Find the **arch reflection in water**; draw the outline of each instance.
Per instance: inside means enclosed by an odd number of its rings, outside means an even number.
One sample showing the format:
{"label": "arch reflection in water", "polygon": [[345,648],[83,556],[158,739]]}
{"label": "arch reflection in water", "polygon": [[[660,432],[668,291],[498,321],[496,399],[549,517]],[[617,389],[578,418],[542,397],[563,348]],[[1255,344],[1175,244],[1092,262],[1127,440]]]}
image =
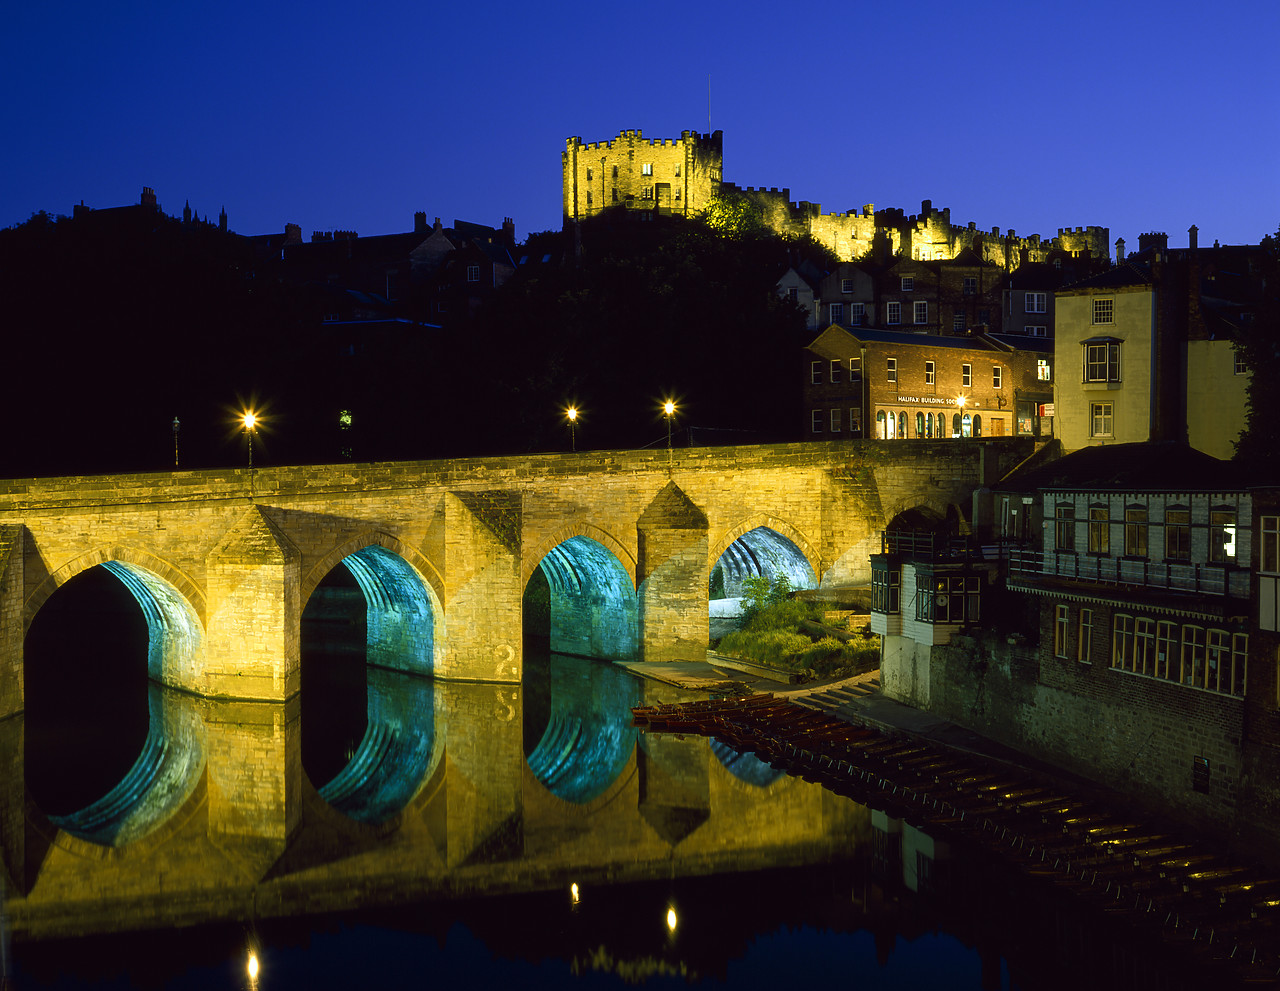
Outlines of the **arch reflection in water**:
{"label": "arch reflection in water", "polygon": [[[631,756],[636,740],[636,730],[632,727],[630,709],[637,697],[637,682],[634,676],[612,665],[553,654],[546,660],[550,699],[546,729],[527,758],[530,770],[547,789],[563,801],[584,804],[599,796],[619,777]],[[526,675],[532,659],[526,655]]]}
{"label": "arch reflection in water", "polygon": [[638,649],[638,620],[637,597],[631,577],[615,555],[601,543],[584,536],[574,536],[559,544],[546,554],[539,566],[547,582],[549,594],[549,627],[550,649],[558,653],[621,660],[634,660]]}
{"label": "arch reflection in water", "polygon": [[745,578],[786,576],[792,589],[811,589],[817,586],[817,579],[810,564],[804,554],[794,542],[771,528],[760,526],[745,533],[734,541],[721,555],[713,567],[713,581],[717,586],[716,593],[736,606],[743,593],[743,582]]}
{"label": "arch reflection in water", "polygon": [[763,788],[767,787],[783,776],[784,772],[761,760],[754,753],[738,751],[715,738],[710,738],[710,750],[723,766],[736,778],[752,786]]}
{"label": "arch reflection in water", "polygon": [[149,728],[142,752],[126,775],[106,796],[82,809],[63,816],[51,816],[50,821],[59,828],[86,841],[109,846],[121,846],[136,840],[167,821],[190,797],[199,783],[205,760],[204,726],[191,696],[151,682],[148,687]]}
{"label": "arch reflection in water", "polygon": [[367,726],[365,734],[349,763],[330,781],[318,789],[320,797],[354,820],[374,824],[384,822],[404,808],[426,780],[432,767],[435,733],[434,710],[434,683],[431,679],[401,672],[370,667],[367,673]]}

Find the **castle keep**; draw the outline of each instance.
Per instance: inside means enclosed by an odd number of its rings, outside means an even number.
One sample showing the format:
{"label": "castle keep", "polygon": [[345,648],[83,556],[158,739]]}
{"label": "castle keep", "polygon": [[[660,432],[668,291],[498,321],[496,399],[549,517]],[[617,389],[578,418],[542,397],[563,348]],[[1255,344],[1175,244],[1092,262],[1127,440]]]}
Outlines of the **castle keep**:
{"label": "castle keep", "polygon": [[704,134],[683,130],[679,139],[645,140],[640,130],[626,130],[613,141],[584,144],[579,137],[568,138],[562,158],[563,210],[566,223],[581,220],[616,206],[642,214],[697,216],[721,191],[739,194],[754,203],[767,225],[780,234],[808,236],[832,250],[841,261],[853,261],[867,254],[878,241],[890,254],[923,261],[952,259],[968,247],[985,260],[1011,272],[1025,262],[1048,262],[1053,251],[1101,259],[1110,257],[1109,228],[1093,226],[1058,229],[1056,237],[1018,236],[1014,230],[979,230],[973,221],[962,227],[951,223],[950,208],[936,209],[925,199],[918,215],[907,215],[899,208],[876,210],[872,203],[845,213],[823,213],[820,204],[790,200],[790,189],[741,187],[723,181],[722,131]]}

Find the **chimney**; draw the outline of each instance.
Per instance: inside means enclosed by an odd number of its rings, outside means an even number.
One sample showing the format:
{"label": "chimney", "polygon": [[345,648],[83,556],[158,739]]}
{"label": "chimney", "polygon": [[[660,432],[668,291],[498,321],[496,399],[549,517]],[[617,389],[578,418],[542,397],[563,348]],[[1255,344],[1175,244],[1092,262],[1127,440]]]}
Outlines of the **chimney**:
{"label": "chimney", "polygon": [[434,221],[434,225],[433,230],[438,233],[442,228],[441,218],[435,216]]}
{"label": "chimney", "polygon": [[427,223],[425,211],[416,211],[414,217],[414,232],[417,234],[424,234],[427,230]]}
{"label": "chimney", "polygon": [[148,206],[154,208],[158,207],[155,191],[152,187],[143,186],[140,203],[144,206]]}
{"label": "chimney", "polygon": [[1188,230],[1189,240],[1189,248],[1195,251],[1198,247],[1198,230],[1197,226],[1193,224]]}
{"label": "chimney", "polygon": [[1125,242],[1123,238],[1117,238],[1115,243],[1116,253],[1116,264],[1118,265],[1124,263],[1125,259]]}
{"label": "chimney", "polygon": [[290,223],[286,223],[284,232],[285,234],[285,243],[290,244],[298,244],[302,243],[302,234],[300,225]]}
{"label": "chimney", "polygon": [[506,247],[511,248],[515,247],[515,227],[513,219],[509,217],[504,217],[502,228],[504,243]]}

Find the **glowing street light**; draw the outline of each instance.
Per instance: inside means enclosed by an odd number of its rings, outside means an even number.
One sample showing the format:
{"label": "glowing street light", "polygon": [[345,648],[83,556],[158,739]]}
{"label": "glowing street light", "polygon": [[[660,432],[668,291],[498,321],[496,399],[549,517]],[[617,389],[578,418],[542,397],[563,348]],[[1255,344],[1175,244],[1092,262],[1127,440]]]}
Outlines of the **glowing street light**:
{"label": "glowing street light", "polygon": [[667,421],[668,435],[668,442],[667,446],[670,451],[672,445],[672,420],[677,408],[676,403],[670,399],[666,399],[663,404],[663,414]]}
{"label": "glowing street light", "polygon": [[258,422],[258,417],[253,411],[245,411],[242,416],[242,420],[248,439],[248,466],[251,473],[253,468],[252,459],[252,454],[253,446],[252,441],[255,428]]}
{"label": "glowing street light", "polygon": [[174,443],[174,466],[176,470],[179,466],[179,440],[180,420],[176,415],[172,422],[172,427]]}
{"label": "glowing street light", "polygon": [[576,436],[575,432],[578,415],[578,409],[571,405],[566,408],[564,412],[570,428],[571,438],[571,451],[576,451]]}

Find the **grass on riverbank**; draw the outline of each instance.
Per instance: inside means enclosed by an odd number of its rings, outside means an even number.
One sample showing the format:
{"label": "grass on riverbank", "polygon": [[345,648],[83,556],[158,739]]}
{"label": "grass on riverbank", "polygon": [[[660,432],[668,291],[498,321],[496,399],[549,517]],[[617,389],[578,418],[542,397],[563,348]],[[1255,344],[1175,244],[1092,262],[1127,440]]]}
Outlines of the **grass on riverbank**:
{"label": "grass on riverbank", "polygon": [[843,642],[833,634],[817,638],[803,631],[803,623],[822,623],[822,611],[815,605],[795,599],[783,599],[749,611],[741,628],[724,636],[715,647],[718,652],[795,672],[812,672],[813,676],[825,678],[846,676],[874,669],[879,665],[880,638],[867,631]]}

